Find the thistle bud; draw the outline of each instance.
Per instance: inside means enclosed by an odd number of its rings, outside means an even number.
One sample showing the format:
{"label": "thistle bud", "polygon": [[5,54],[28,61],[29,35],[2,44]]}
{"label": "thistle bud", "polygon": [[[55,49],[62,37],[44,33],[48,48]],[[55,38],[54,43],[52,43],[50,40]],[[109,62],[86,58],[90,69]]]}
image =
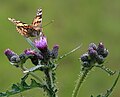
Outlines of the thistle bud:
{"label": "thistle bud", "polygon": [[91,49],[89,46],[88,53],[91,59],[95,59],[97,55],[97,51],[95,50],[91,47]]}
{"label": "thistle bud", "polygon": [[89,46],[89,48],[94,48],[92,49],[97,50],[97,48],[96,44],[92,43],[90,43]]}
{"label": "thistle bud", "polygon": [[96,62],[99,64],[100,64],[104,63],[104,59],[102,55],[98,55],[96,58]]}
{"label": "thistle bud", "polygon": [[51,57],[54,59],[56,59],[58,55],[58,51],[59,47],[58,45],[54,45],[54,46],[51,52]]}
{"label": "thistle bud", "polygon": [[27,57],[30,58],[32,63],[35,65],[38,65],[40,59],[41,61],[43,58],[43,56],[41,54],[34,51],[30,49],[28,49],[23,52],[27,55],[25,56],[29,56]]}
{"label": "thistle bud", "polygon": [[86,53],[81,56],[81,60],[82,62],[89,61],[89,57],[88,53]]}
{"label": "thistle bud", "polygon": [[4,52],[4,53],[7,57],[10,62],[16,62],[20,61],[19,56],[11,50],[10,49],[6,49]]}
{"label": "thistle bud", "polygon": [[99,55],[102,55],[104,52],[104,48],[105,50],[103,43],[102,42],[98,44],[98,46],[97,51]]}

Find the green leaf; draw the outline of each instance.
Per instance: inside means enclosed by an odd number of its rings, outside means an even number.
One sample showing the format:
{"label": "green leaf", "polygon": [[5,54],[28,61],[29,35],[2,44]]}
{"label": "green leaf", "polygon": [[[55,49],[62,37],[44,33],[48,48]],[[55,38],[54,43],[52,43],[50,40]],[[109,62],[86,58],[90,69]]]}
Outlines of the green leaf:
{"label": "green leaf", "polygon": [[31,79],[31,85],[29,86],[33,87],[37,87],[42,86],[33,79]]}
{"label": "green leaf", "polygon": [[8,97],[6,93],[4,92],[2,93],[0,93],[0,97]]}
{"label": "green leaf", "polygon": [[21,85],[20,83],[21,89],[25,90],[23,89],[29,89],[31,87],[28,85],[27,84],[25,81],[21,81]]}
{"label": "green leaf", "polygon": [[25,81],[26,80],[21,80],[21,83],[14,84],[11,86],[11,90],[7,90],[6,92],[2,92],[0,93],[0,97],[8,97],[15,94],[28,90],[33,88],[38,87],[42,88],[43,86],[39,83],[38,83],[33,79],[31,79],[31,82],[29,86]]}
{"label": "green leaf", "polygon": [[12,85],[12,90],[15,91],[19,91],[21,89],[15,84]]}
{"label": "green leaf", "polygon": [[23,81],[25,81],[28,77],[29,73],[25,74],[21,79]]}

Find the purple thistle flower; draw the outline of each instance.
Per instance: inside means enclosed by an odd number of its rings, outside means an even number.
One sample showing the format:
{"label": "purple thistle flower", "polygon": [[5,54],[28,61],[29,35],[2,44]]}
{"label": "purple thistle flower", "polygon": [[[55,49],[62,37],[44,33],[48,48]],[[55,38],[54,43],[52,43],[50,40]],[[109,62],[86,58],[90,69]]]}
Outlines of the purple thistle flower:
{"label": "purple thistle flower", "polygon": [[47,43],[47,38],[42,34],[39,39],[35,39],[34,43],[35,41],[35,45],[40,51],[44,51],[45,50],[46,51],[48,46]]}

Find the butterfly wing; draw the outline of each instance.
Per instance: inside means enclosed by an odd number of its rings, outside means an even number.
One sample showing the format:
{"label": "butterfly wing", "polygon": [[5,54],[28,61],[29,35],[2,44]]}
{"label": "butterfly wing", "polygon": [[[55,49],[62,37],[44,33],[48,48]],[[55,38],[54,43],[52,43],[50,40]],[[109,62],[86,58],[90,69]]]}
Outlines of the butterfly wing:
{"label": "butterfly wing", "polygon": [[33,19],[32,24],[33,28],[38,31],[41,32],[42,32],[42,9],[41,8],[37,10],[36,17]]}
{"label": "butterfly wing", "polygon": [[32,26],[27,24],[20,21],[18,21],[12,18],[8,18],[8,20],[9,20],[16,25],[16,28],[19,33],[27,38],[30,37],[35,37],[39,35],[38,31],[35,30]]}

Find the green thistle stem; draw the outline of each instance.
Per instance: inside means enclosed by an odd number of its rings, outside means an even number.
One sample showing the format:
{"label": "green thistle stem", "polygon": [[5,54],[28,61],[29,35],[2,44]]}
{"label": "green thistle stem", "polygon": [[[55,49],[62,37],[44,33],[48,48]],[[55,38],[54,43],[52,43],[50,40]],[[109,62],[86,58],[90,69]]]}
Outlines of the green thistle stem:
{"label": "green thistle stem", "polygon": [[80,74],[76,84],[72,94],[72,97],[77,97],[77,96],[79,92],[79,90],[82,84],[86,77],[88,73],[92,68],[91,69],[87,69],[83,71],[81,76],[80,78]]}
{"label": "green thistle stem", "polygon": [[52,72],[52,70],[49,70],[49,74],[50,80],[51,84],[50,82],[51,86],[50,84],[52,91],[52,95],[49,97],[58,97],[55,91],[54,92],[55,87],[53,79],[52,75],[53,77]]}
{"label": "green thistle stem", "polygon": [[55,87],[54,86],[52,75],[52,71],[50,69],[49,74],[51,85],[51,87]]}
{"label": "green thistle stem", "polygon": [[105,71],[110,75],[114,75],[116,72],[117,71],[113,71],[106,67],[107,66],[101,65],[95,65],[95,66],[100,68],[101,69]]}

